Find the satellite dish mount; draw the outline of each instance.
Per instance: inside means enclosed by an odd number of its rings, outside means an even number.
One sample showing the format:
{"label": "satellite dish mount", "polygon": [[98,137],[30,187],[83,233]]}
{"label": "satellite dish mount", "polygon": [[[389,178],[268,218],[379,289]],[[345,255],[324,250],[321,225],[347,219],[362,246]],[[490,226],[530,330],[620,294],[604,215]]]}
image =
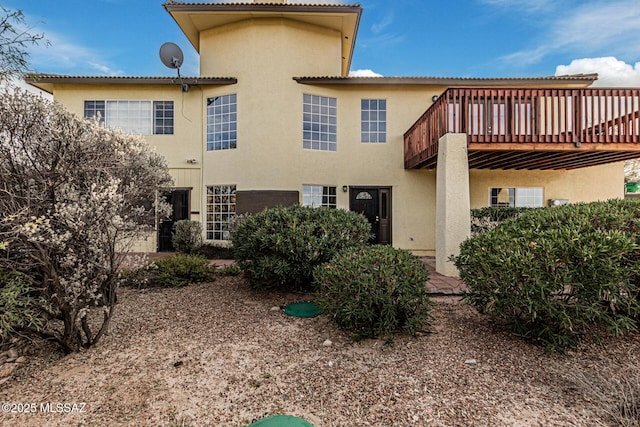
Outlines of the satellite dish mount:
{"label": "satellite dish mount", "polygon": [[180,68],[183,62],[184,58],[183,53],[179,46],[174,43],[170,42],[165,42],[160,48],[159,54],[161,60],[165,66],[172,69],[176,69],[179,81],[182,88],[182,92],[189,92],[189,85],[183,82],[183,80],[180,74]]}

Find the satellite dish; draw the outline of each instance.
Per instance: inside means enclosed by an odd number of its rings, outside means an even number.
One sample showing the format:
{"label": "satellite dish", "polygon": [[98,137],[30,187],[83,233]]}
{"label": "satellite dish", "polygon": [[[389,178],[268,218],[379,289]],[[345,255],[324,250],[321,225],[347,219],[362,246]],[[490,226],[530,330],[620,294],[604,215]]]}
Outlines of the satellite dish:
{"label": "satellite dish", "polygon": [[174,43],[170,42],[165,42],[160,48],[159,54],[160,58],[164,65],[170,68],[177,70],[178,76],[183,92],[188,92],[189,88],[188,84],[184,83],[180,74],[180,68],[184,60],[184,56],[182,51],[179,46]]}
{"label": "satellite dish", "polygon": [[183,53],[179,46],[174,43],[170,42],[165,42],[160,48],[159,52],[161,60],[165,66],[169,68],[178,69],[180,68],[183,62],[184,58]]}

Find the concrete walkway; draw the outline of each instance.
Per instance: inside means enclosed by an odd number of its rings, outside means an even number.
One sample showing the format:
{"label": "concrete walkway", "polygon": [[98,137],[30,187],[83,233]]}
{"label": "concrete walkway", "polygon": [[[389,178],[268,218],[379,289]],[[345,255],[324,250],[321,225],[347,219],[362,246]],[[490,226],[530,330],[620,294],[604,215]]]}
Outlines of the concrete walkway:
{"label": "concrete walkway", "polygon": [[429,279],[427,283],[429,294],[436,295],[448,295],[446,296],[462,295],[467,291],[467,285],[458,278],[445,276],[440,274],[435,271],[435,257],[422,257],[421,261],[426,265],[430,272]]}
{"label": "concrete walkway", "polygon": [[[426,265],[430,272],[429,279],[427,286],[429,294],[434,295],[453,296],[462,295],[467,291],[467,285],[458,278],[445,276],[440,274],[435,271],[435,257],[422,257],[421,260]],[[211,265],[222,266],[229,265],[235,262],[232,260],[210,260]]]}
{"label": "concrete walkway", "polygon": [[231,259],[211,259],[209,263],[214,266],[218,267],[222,267],[235,264],[235,261]]}
{"label": "concrete walkway", "polygon": [[[435,271],[435,257],[422,257],[421,260],[426,265],[430,272],[429,279],[427,286],[429,294],[434,295],[454,296],[458,295],[462,295],[466,292],[467,288],[466,284],[457,278],[444,276]],[[226,259],[210,259],[210,264],[220,267],[235,264],[234,260]],[[172,256],[174,253],[163,252],[165,253],[150,253],[146,254],[150,260]],[[139,255],[143,254],[135,254]]]}

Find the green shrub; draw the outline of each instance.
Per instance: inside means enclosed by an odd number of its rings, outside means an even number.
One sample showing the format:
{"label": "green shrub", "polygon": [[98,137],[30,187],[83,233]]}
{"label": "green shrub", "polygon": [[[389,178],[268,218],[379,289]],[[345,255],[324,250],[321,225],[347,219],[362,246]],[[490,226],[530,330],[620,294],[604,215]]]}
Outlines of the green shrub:
{"label": "green shrub", "polygon": [[233,249],[232,247],[218,246],[211,244],[203,244],[197,252],[197,255],[200,255],[208,259],[234,259]]}
{"label": "green shrub", "polygon": [[358,247],[368,241],[371,226],[362,215],[340,209],[317,208],[293,206],[272,208],[250,216],[238,224],[237,228],[231,237],[234,249],[235,259],[244,272],[252,288],[260,290],[278,288],[298,288],[312,285],[313,268],[328,261],[341,249]]}
{"label": "green shrub", "polygon": [[42,313],[38,308],[38,303],[42,303],[41,297],[37,295],[33,288],[29,279],[20,273],[10,273],[0,270],[0,343],[4,340],[18,329],[27,328],[38,331],[42,330],[45,320]]}
{"label": "green shrub", "polygon": [[505,221],[505,220],[519,217],[522,214],[529,211],[534,208],[518,207],[484,207],[484,208],[471,209],[471,216],[474,218],[486,218],[492,221]]}
{"label": "green shrub", "polygon": [[640,218],[640,200],[617,200],[531,210],[514,220],[508,221],[491,231],[471,238],[462,243],[460,255],[453,260],[470,290],[465,299],[482,312],[489,313],[508,322],[515,332],[544,344],[549,351],[576,344],[587,334],[599,336],[604,329],[617,334],[636,329],[636,319],[640,310],[638,291],[640,267]]}
{"label": "green shrub", "polygon": [[194,283],[206,282],[213,281],[215,277],[215,267],[211,266],[206,258],[199,256],[180,254],[157,260],[156,260],[138,269],[122,273],[122,283],[126,285],[140,288],[145,287],[179,287]]}
{"label": "green shrub", "polygon": [[240,267],[234,264],[229,264],[231,265],[227,265],[219,267],[215,270],[215,274],[219,277],[238,276],[242,273],[242,271]]}
{"label": "green shrub", "polygon": [[428,323],[430,304],[428,297],[426,284],[429,274],[427,269],[418,258],[406,251],[387,246],[376,245],[362,248],[355,251],[343,251],[328,263],[317,267],[314,275],[317,291],[316,301],[340,328],[350,332],[354,339],[373,337],[382,337],[390,341],[393,333],[397,331],[406,331],[413,335]]}
{"label": "green shrub", "polygon": [[149,287],[149,275],[146,269],[152,264],[150,263],[141,267],[127,267],[122,269],[119,273],[118,282],[118,286],[137,288],[139,289],[142,288]]}
{"label": "green shrub", "polygon": [[197,254],[203,243],[203,229],[201,223],[198,221],[184,220],[179,220],[173,225],[172,239],[172,243],[175,250],[180,253],[187,254]]}
{"label": "green shrub", "polygon": [[500,207],[484,207],[486,208],[471,209],[471,231],[472,235],[486,232],[491,230],[506,220],[517,218],[524,213],[532,209],[532,208]]}

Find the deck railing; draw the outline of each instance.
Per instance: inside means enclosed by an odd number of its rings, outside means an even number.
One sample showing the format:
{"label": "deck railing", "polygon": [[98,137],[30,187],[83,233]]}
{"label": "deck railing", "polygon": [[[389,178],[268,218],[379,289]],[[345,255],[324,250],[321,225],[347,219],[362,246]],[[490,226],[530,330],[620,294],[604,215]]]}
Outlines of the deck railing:
{"label": "deck railing", "polygon": [[579,146],[583,143],[640,143],[640,89],[600,89],[592,88],[572,89],[466,88],[450,88],[442,94],[405,134],[405,168],[419,167],[437,154],[439,138],[448,133],[467,133],[469,143],[506,144],[513,150],[513,144],[524,143],[549,144],[570,143]]}

